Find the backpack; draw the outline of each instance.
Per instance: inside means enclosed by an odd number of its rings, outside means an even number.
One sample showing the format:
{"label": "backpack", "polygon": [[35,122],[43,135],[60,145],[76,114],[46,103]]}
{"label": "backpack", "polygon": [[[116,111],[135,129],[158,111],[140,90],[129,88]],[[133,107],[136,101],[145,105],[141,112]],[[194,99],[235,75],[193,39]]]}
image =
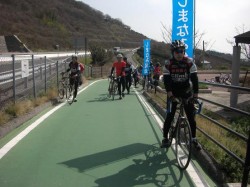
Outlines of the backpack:
{"label": "backpack", "polygon": [[84,70],[85,69],[84,64],[80,63],[80,70],[82,74]]}

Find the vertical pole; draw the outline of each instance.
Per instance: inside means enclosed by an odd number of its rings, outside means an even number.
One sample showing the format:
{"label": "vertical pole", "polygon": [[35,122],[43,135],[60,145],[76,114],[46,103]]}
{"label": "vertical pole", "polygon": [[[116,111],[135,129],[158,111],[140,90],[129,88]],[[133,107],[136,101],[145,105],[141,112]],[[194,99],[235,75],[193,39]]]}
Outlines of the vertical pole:
{"label": "vertical pole", "polygon": [[16,89],[15,74],[15,56],[13,53],[12,58],[12,63],[13,77],[13,99],[15,105],[16,102]]}
{"label": "vertical pole", "polygon": [[[233,49],[233,53],[232,70],[232,85],[234,86],[238,86],[239,82],[240,63],[241,46],[234,46]],[[232,89],[231,88],[230,99],[230,107],[234,107],[235,108],[237,104],[238,98],[238,90]]]}
{"label": "vertical pole", "polygon": [[87,62],[87,38],[85,36],[85,66]]}
{"label": "vertical pole", "polygon": [[202,54],[202,58],[203,64],[202,62],[202,67],[205,68],[205,43],[203,39],[203,47]]}
{"label": "vertical pole", "polygon": [[195,28],[196,20],[196,0],[194,0],[194,23],[193,27],[194,29],[193,34],[194,32],[193,36],[194,34],[193,39],[193,43],[194,41],[193,46],[193,59],[195,62],[195,44],[196,30],[195,32],[196,26]]}
{"label": "vertical pole", "polygon": [[33,91],[34,97],[36,100],[36,90],[35,77],[35,73],[34,60],[34,56],[32,53],[32,67],[33,81]]}
{"label": "vertical pole", "polygon": [[57,79],[57,88],[59,88],[59,68],[58,61],[57,60],[56,65]]}
{"label": "vertical pole", "polygon": [[47,61],[46,56],[44,57],[45,61],[44,59],[45,67],[45,94],[47,91],[47,72],[46,74],[47,70]]}

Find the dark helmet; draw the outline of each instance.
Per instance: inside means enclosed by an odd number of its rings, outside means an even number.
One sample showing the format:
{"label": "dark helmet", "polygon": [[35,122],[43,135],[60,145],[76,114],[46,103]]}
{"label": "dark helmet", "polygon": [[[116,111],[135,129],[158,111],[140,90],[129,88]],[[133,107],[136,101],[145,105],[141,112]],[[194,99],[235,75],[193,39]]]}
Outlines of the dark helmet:
{"label": "dark helmet", "polygon": [[77,55],[72,55],[72,59],[76,59],[76,61],[78,57],[77,56]]}
{"label": "dark helmet", "polygon": [[180,48],[184,49],[185,51],[185,43],[180,40],[174,40],[171,45],[171,50],[172,52]]}
{"label": "dark helmet", "polygon": [[123,57],[123,60],[126,61],[127,59],[127,57]]}

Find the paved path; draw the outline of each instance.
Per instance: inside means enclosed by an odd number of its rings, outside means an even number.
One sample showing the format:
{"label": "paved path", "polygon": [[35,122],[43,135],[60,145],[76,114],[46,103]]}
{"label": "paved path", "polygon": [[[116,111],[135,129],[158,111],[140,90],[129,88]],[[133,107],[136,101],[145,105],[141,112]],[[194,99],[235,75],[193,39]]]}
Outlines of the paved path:
{"label": "paved path", "polygon": [[160,125],[162,125],[162,120],[144,100],[140,93],[134,90],[122,100],[118,100],[112,101],[106,97],[108,81],[106,79],[95,82],[85,89],[82,90],[78,97],[78,102],[71,105],[63,104],[45,111],[6,136],[0,140],[0,187],[60,187],[126,187],[139,186],[148,187],[179,186],[183,187],[196,186],[216,186],[195,161],[191,163],[186,171],[179,171],[173,151],[170,147],[168,151],[158,148],[162,137]]}

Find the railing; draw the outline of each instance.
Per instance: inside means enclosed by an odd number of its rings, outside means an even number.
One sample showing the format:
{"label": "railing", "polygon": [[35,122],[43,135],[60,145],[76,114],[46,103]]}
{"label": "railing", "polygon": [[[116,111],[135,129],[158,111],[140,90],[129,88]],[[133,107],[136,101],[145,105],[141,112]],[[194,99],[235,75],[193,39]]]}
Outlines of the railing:
{"label": "railing", "polygon": [[[245,160],[244,160],[240,158],[234,153],[228,149],[209,135],[201,129],[197,127],[198,130],[210,140],[222,149],[233,158],[241,164],[243,165],[243,170],[242,187],[247,187],[248,179],[250,168],[250,125],[249,123],[248,133],[248,137],[245,136],[223,125],[217,121],[203,114],[200,114],[201,116],[217,125],[219,127],[231,133],[240,139],[247,143],[246,153]],[[200,97],[203,101],[219,106],[225,109],[230,110],[236,113],[250,117],[250,113],[236,108],[231,107],[206,99],[202,97]],[[250,93],[250,88],[236,86],[230,85],[232,86],[227,85],[219,84],[204,82],[200,82],[200,83],[218,87],[223,87],[225,88],[238,90],[245,91],[249,93]]]}
{"label": "railing", "polygon": [[37,95],[41,94],[42,92],[46,93],[49,87],[55,87],[57,82],[58,82],[59,72],[64,71],[67,67],[69,57],[65,58],[58,58],[54,59],[45,57],[47,56],[42,57],[31,54],[19,55],[13,55],[0,58],[0,109],[7,103],[11,101],[15,103],[26,98],[37,98]]}

